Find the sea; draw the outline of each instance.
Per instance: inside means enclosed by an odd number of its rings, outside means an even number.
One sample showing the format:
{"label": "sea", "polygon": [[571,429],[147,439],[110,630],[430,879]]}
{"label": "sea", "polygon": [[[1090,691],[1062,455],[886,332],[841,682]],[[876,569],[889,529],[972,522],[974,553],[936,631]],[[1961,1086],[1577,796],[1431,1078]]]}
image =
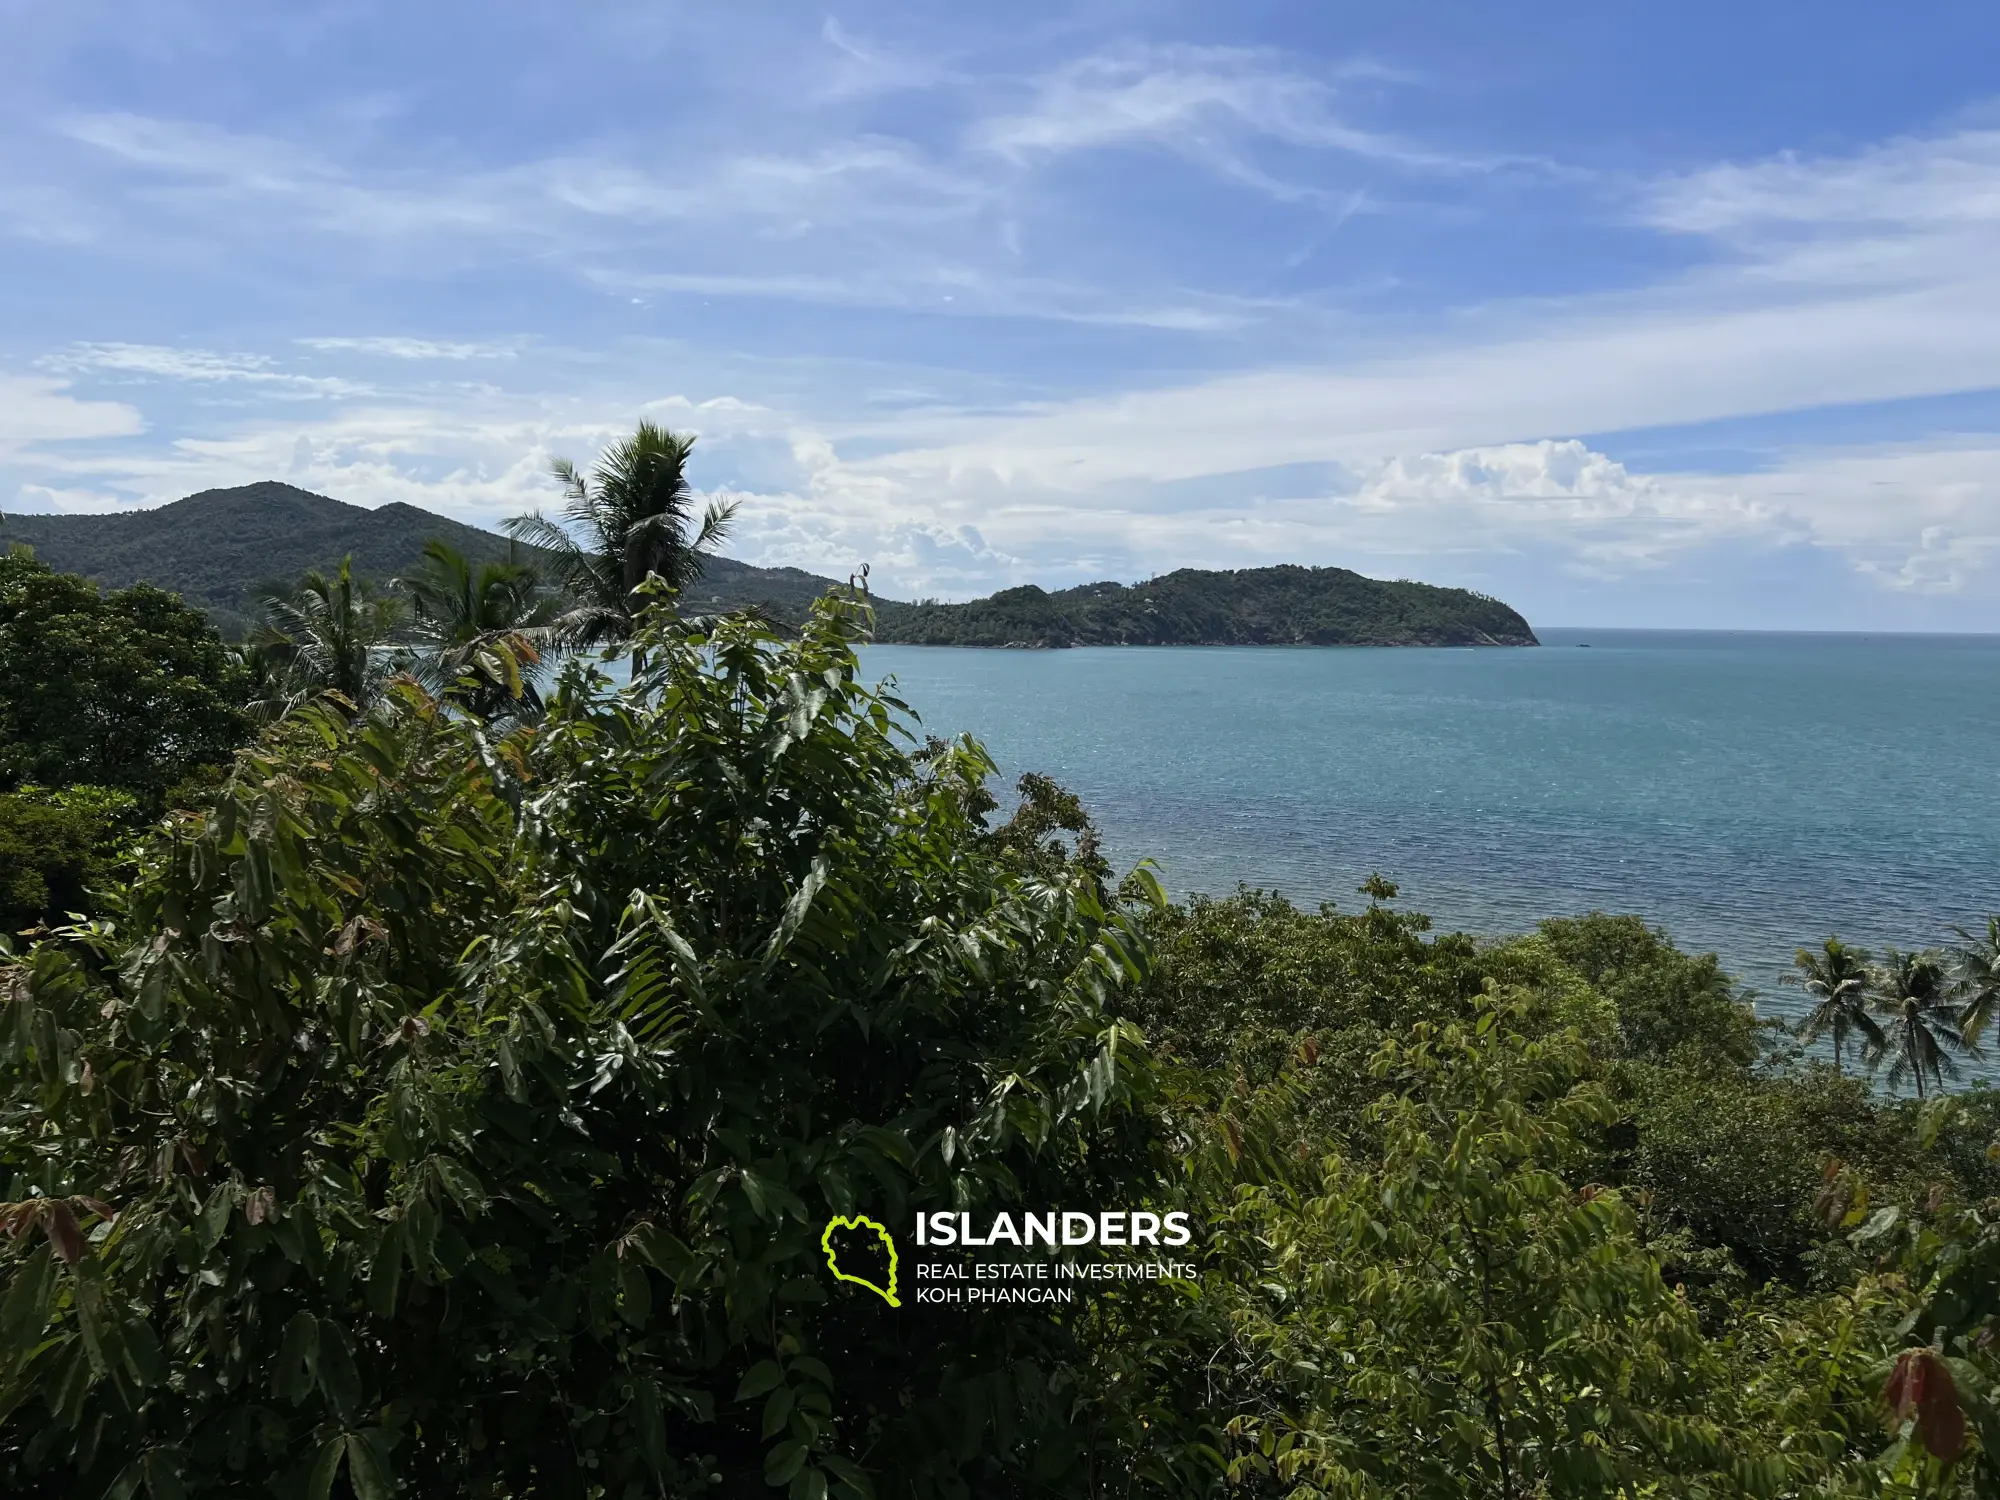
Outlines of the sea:
{"label": "sea", "polygon": [[1597,910],[1638,914],[1693,951],[1714,951],[1772,1015],[1796,1014],[1802,998],[1779,985],[1795,949],[1834,934],[1869,947],[1939,945],[2000,909],[2000,637],[1546,629],[1539,649],[1091,648],[1025,651],[882,646],[863,648],[864,672],[890,682],[931,734],[974,734],[1000,764],[1002,796],[1023,771],[1044,772],[1084,798],[1118,867],[1151,859],[1171,892],[1225,894],[1244,886],[1276,891],[1305,906],[1364,907],[1358,885],[1377,872],[1399,886],[1398,905],[1431,915],[1438,927],[1494,936],[1526,931],[1542,918]]}

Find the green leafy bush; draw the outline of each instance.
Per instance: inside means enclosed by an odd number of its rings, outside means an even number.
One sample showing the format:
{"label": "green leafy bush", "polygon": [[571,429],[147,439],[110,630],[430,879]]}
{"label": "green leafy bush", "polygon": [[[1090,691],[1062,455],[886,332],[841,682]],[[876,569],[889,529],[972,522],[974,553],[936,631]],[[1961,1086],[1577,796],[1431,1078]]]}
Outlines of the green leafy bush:
{"label": "green leafy bush", "polygon": [[91,904],[89,889],[113,873],[120,847],[131,837],[139,805],[130,794],[106,788],[79,786],[55,791],[30,786],[0,797],[0,935],[17,933],[31,925],[61,920],[68,913],[83,913]]}
{"label": "green leafy bush", "polygon": [[818,1235],[830,1213],[864,1212],[896,1225],[923,1209],[1128,1200],[1151,1171],[1145,1050],[1114,1008],[1147,964],[1134,920],[1081,868],[1022,874],[965,810],[991,765],[969,744],[914,756],[898,744],[898,707],[856,685],[852,614],[830,607],[791,645],[740,622],[709,639],[664,621],[628,690],[572,673],[541,730],[494,741],[406,686],[358,721],[307,708],[246,757],[197,829],[151,846],[111,925],[40,945],[6,976],[0,1157],[17,1238],[0,1242],[0,1490],[13,1497],[113,1493],[322,1496],[579,1494],[1003,1495],[1075,1491],[1091,1470],[1173,1471],[1184,1429],[1103,1418],[1122,1398],[1086,1378],[1083,1331],[1052,1319],[899,1311],[820,1275]]}
{"label": "green leafy bush", "polygon": [[157,807],[167,790],[201,767],[225,763],[249,733],[241,705],[249,686],[213,628],[175,596],[143,584],[104,595],[85,579],[54,572],[21,549],[0,556],[0,790],[30,782],[53,786],[88,784],[128,791]]}

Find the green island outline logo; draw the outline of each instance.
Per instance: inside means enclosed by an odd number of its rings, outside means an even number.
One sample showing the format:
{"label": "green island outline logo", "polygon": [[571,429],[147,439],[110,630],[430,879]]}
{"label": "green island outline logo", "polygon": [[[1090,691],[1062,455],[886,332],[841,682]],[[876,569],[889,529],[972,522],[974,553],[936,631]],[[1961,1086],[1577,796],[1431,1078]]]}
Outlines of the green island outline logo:
{"label": "green island outline logo", "polygon": [[[865,1288],[883,1298],[890,1306],[899,1308],[901,1304],[896,1294],[899,1258],[894,1238],[886,1227],[873,1219],[863,1215],[847,1216],[841,1215],[829,1220],[822,1234],[820,1244],[830,1270],[837,1281],[848,1282]],[[840,1228],[872,1230],[881,1240],[888,1252],[889,1264],[888,1286],[886,1290],[865,1278],[848,1274],[840,1270],[832,1240],[835,1230]]]}

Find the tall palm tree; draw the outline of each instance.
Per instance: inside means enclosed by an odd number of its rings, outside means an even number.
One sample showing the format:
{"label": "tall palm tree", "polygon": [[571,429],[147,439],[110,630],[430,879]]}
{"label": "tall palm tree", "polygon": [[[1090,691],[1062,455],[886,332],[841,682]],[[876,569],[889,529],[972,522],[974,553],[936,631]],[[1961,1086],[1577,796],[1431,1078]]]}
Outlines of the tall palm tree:
{"label": "tall palm tree", "polygon": [[1960,1073],[1953,1055],[1971,1050],[1957,1023],[1958,1008],[1950,992],[1946,965],[1942,955],[1932,951],[1910,952],[1890,948],[1870,971],[1871,998],[1886,1022],[1884,1046],[1876,1053],[1893,1059],[1887,1079],[1892,1088],[1908,1080],[1914,1081],[1919,1099],[1924,1098],[1926,1077],[1941,1090],[1945,1079]]}
{"label": "tall palm tree", "polygon": [[554,628],[559,606],[542,588],[535,569],[513,557],[474,564],[442,539],[428,540],[419,569],[397,581],[409,600],[418,655],[415,676],[433,695],[449,699],[484,719],[539,716],[542,705],[535,678],[555,649]]}
{"label": "tall palm tree", "polygon": [[1800,947],[1795,953],[1795,973],[1785,976],[1785,982],[1799,985],[1813,1001],[1813,1007],[1798,1028],[1799,1037],[1809,1046],[1825,1033],[1832,1037],[1836,1070],[1841,1072],[1844,1046],[1850,1034],[1858,1032],[1867,1050],[1879,1051],[1886,1041],[1880,1027],[1868,1013],[1868,954],[1831,936],[1825,939],[1820,953]]}
{"label": "tall palm tree", "polygon": [[1968,1043],[1975,1044],[2000,1008],[2000,915],[1990,916],[1984,935],[1976,936],[1961,928],[1955,929],[1964,944],[1954,952],[1960,1010],[1958,1023]]}
{"label": "tall palm tree", "polygon": [[336,694],[358,711],[370,702],[389,673],[381,652],[403,620],[397,599],[377,593],[353,575],[351,555],[343,559],[331,576],[312,569],[290,592],[269,591],[263,599],[267,622],[252,638],[275,673],[274,691],[260,709],[274,717],[322,694]]}
{"label": "tall palm tree", "polygon": [[565,485],[564,525],[533,512],[507,521],[508,534],[550,553],[552,572],[572,603],[558,624],[564,640],[585,647],[626,641],[649,600],[637,591],[651,576],[681,590],[701,575],[704,559],[725,537],[735,514],[735,504],[708,504],[696,525],[693,493],[685,469],[696,438],[641,421],[633,436],[610,446],[587,477],[567,459],[555,459],[551,472]]}

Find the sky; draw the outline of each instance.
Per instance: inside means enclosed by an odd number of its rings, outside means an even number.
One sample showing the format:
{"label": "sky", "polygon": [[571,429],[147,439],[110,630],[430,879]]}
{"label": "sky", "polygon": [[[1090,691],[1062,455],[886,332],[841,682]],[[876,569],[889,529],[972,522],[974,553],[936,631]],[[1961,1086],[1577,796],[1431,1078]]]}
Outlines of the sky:
{"label": "sky", "polygon": [[1545,625],[2000,631],[2000,7],[1979,3],[1570,3],[1117,0],[997,5],[338,0],[0,0],[0,510],[94,512],[160,504],[203,489],[275,478],[366,507],[399,500],[481,525],[560,501],[550,458],[589,459],[642,418],[696,433],[694,482],[741,503],[732,556],[844,577],[863,561],[888,596],[967,599],[1000,588],[1295,561],[1481,589]]}

